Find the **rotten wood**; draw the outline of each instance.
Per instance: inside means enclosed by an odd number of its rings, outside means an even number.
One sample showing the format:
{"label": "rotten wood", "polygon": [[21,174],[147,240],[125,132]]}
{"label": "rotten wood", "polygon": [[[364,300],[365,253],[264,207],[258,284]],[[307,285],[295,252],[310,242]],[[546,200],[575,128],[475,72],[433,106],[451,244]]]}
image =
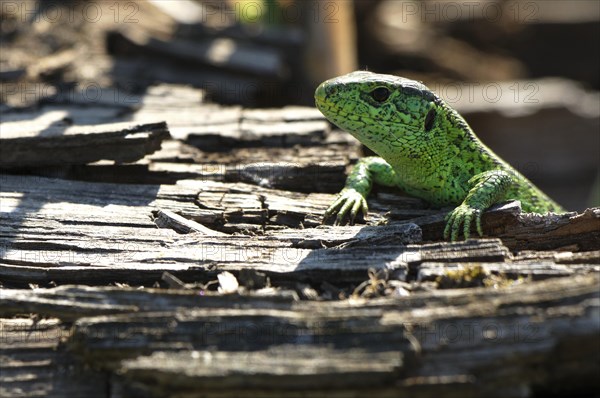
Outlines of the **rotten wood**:
{"label": "rotten wood", "polygon": [[39,118],[32,120],[8,121],[1,124],[2,133],[0,137],[0,168],[14,168],[35,167],[70,164],[84,164],[104,159],[120,162],[129,162],[137,160],[159,149],[162,141],[170,136],[165,122],[146,124],[119,123],[99,125],[72,125],[67,113],[61,112],[50,112],[39,115]]}
{"label": "rotten wood", "polygon": [[[597,357],[600,353],[596,338],[600,330],[598,282],[600,277],[596,274],[521,284],[499,289],[480,288],[416,293],[408,297],[332,302],[297,302],[274,297],[255,297],[234,295],[200,296],[196,292],[103,288],[68,287],[33,291],[13,291],[0,308],[4,310],[21,307],[75,322],[73,334],[65,334],[66,346],[59,347],[53,355],[66,355],[86,361],[96,371],[121,374],[122,378],[110,379],[128,392],[128,396],[154,396],[177,392],[184,397],[203,385],[210,396],[252,396],[269,389],[272,395],[292,396],[299,389],[305,393],[321,393],[326,386],[317,380],[330,379],[340,397],[358,388],[385,396],[397,396],[399,392],[419,397],[434,397],[450,385],[462,396],[518,397],[524,387],[537,393],[574,393],[597,385]],[[362,358],[362,362],[377,359],[378,366],[365,368],[351,361]],[[241,375],[245,381],[243,390],[236,381]]]}
{"label": "rotten wood", "polygon": [[448,272],[466,270],[470,267],[481,267],[484,273],[491,274],[502,275],[512,279],[523,278],[534,280],[540,280],[558,277],[567,277],[579,274],[594,273],[600,272],[600,265],[592,264],[558,264],[551,262],[540,262],[539,261],[526,263],[518,262],[479,262],[475,263],[465,262],[457,263],[425,262],[419,265],[417,280],[421,282],[424,281],[435,281],[439,278],[448,275]]}
{"label": "rotten wood", "polygon": [[[594,358],[599,354],[598,345],[589,346],[599,331],[597,277],[579,278],[575,286],[569,281],[536,284],[507,290],[492,299],[480,296],[459,307],[426,307],[419,311],[385,308],[352,306],[336,309],[335,315],[325,308],[321,311],[318,305],[292,313],[278,310],[192,310],[175,316],[162,314],[121,315],[82,319],[76,323],[72,344],[74,350],[93,363],[119,369],[129,382],[141,382],[146,392],[160,395],[161,391],[193,391],[200,385],[217,394],[244,395],[249,396],[268,388],[282,394],[299,388],[305,391],[320,392],[326,387],[317,381],[324,378],[340,392],[358,388],[368,388],[371,393],[395,396],[401,391],[416,396],[438,396],[440,387],[447,386],[444,376],[459,382],[455,389],[465,396],[519,396],[512,386],[500,381],[509,375],[515,384],[537,388],[537,380],[544,379],[544,389],[576,390],[578,385],[596,385]],[[377,366],[358,374],[373,374],[373,379],[358,377],[353,360],[361,357],[379,361]],[[233,374],[252,376],[241,390]],[[305,354],[313,351],[328,355],[308,355],[315,361],[311,367]],[[539,368],[536,377],[525,371],[534,364]],[[144,348],[136,342],[140,332],[146,338]],[[272,360],[281,365],[276,367],[261,365]],[[165,327],[173,319],[178,319],[171,328]],[[110,333],[108,328],[121,330],[119,334]],[[311,336],[303,345],[297,340]],[[129,338],[135,329],[137,339]],[[555,374],[562,374],[558,381],[553,378]],[[246,337],[241,341],[237,336],[241,333]],[[315,379],[315,384],[301,381]]]}
{"label": "rotten wood", "polygon": [[[170,140],[163,143],[161,150],[133,164],[115,165],[110,162],[98,162],[88,165],[75,165],[61,171],[62,178],[84,181],[137,184],[176,184],[179,180],[196,179],[226,182],[241,182],[263,186],[269,188],[308,193],[314,192],[337,193],[343,188],[346,170],[351,161],[358,157],[356,149],[343,145],[278,147],[237,148],[225,153],[205,152],[179,141]],[[47,169],[34,171],[38,175],[48,175],[57,171]],[[429,214],[422,211],[415,214],[415,209],[407,218]]]}
{"label": "rotten wood", "polygon": [[187,219],[169,210],[158,210],[153,212],[154,219],[153,220],[156,225],[161,228],[171,229],[182,234],[186,234],[194,232],[206,235],[215,236],[223,236],[227,234],[212,230],[204,226],[203,225]]}
{"label": "rotten wood", "polygon": [[69,329],[57,319],[44,319],[15,318],[11,319],[0,319],[0,332],[2,336],[0,343],[0,357],[2,362],[0,374],[0,396],[28,398],[41,397],[62,398],[66,396],[83,396],[93,398],[105,398],[110,394],[109,375],[99,373],[88,368],[77,358],[65,351],[60,345],[63,338],[69,335]]}
{"label": "rotten wood", "polygon": [[[207,151],[227,152],[238,147],[292,147],[296,145],[317,145],[322,146],[330,131],[329,124],[321,113],[314,107],[290,106],[273,109],[245,109],[239,106],[222,106],[206,101],[206,90],[174,84],[162,84],[150,87],[142,94],[133,94],[129,92],[112,88],[99,88],[91,94],[84,90],[72,92],[60,92],[48,100],[47,108],[56,111],[62,110],[68,113],[76,124],[83,124],[96,114],[110,115],[109,123],[119,119],[141,123],[167,121],[172,137]],[[333,157],[340,157],[339,153],[330,149],[325,150]],[[21,114],[15,113],[14,117],[19,118]],[[37,115],[25,115],[29,118]],[[96,118],[96,123],[102,121]]]}
{"label": "rotten wood", "polygon": [[[275,109],[244,109],[239,106],[224,106],[203,102],[205,90],[185,88],[175,85],[160,85],[150,90],[142,96],[126,97],[131,105],[138,105],[129,115],[131,120],[140,123],[157,120],[167,120],[172,137],[209,152],[214,151],[223,153],[238,147],[292,147],[296,145],[310,146],[315,145],[322,146],[330,130],[329,124],[319,111],[311,107],[291,106]],[[173,95],[177,100],[162,100]]]}
{"label": "rotten wood", "polygon": [[[377,226],[319,227],[322,213],[332,199],[332,195],[278,191],[239,183],[231,184],[208,181],[181,181],[176,185],[131,185],[88,183],[23,176],[3,175],[1,180],[2,222],[0,229],[2,256],[0,273],[5,283],[70,283],[81,282],[99,284],[118,282],[149,285],[159,280],[165,270],[184,280],[210,281],[220,271],[238,272],[249,267],[269,275],[279,282],[325,279],[342,282],[361,282],[370,268],[384,269],[406,275],[398,278],[409,280],[417,274],[419,264],[426,262],[511,262],[511,253],[500,239],[410,246],[421,240],[421,229],[416,222],[398,222]],[[158,211],[177,216],[179,223],[176,230],[159,228],[153,220]],[[592,256],[576,256],[568,260],[574,264],[594,261]],[[519,261],[524,267],[534,259]],[[204,232],[180,234],[193,229]],[[72,192],[78,192],[78,200],[74,202]]]}
{"label": "rotten wood", "polygon": [[[600,248],[599,208],[561,215],[524,215],[515,201],[484,213],[485,238],[453,243],[440,242],[447,209],[431,209],[422,201],[382,189],[373,192],[366,224],[336,227],[322,224],[322,214],[344,182],[346,170],[359,155],[358,144],[350,135],[331,128],[315,108],[245,109],[239,103],[265,106],[297,94],[310,100],[311,93],[299,79],[301,37],[295,29],[266,29],[259,32],[235,23],[235,15],[204,8],[190,24],[194,8],[221,6],[189,1],[176,8],[159,2],[168,15],[141,1],[137,24],[115,33],[108,4],[102,6],[104,20],[88,32],[75,20],[75,31],[60,23],[53,29],[21,27],[9,15],[7,57],[0,80],[22,79],[2,87],[2,159],[26,160],[19,172],[89,181],[0,175],[0,317],[1,346],[0,396],[80,396],[101,397],[196,396],[392,396],[439,397],[452,393],[460,397],[582,396],[598,389]],[[510,143],[505,134],[492,134],[510,119],[513,134],[537,141],[534,131],[574,131],[581,142],[591,142],[588,133],[598,120],[597,97],[566,82],[539,82],[541,95],[551,88],[556,95],[534,104],[476,103],[463,109],[475,130]],[[30,158],[5,145],[5,126],[31,126]],[[484,288],[465,288],[457,276],[476,272],[493,282]],[[584,176],[595,164],[594,145],[584,145],[582,168],[567,173]],[[521,164],[544,164],[524,143]],[[564,164],[555,162],[539,172],[566,176]],[[90,125],[116,142],[92,141]],[[174,139],[157,152],[165,127],[165,121]],[[68,35],[85,44],[73,50],[71,44],[55,47]],[[490,58],[504,62],[499,73],[514,71],[511,59]],[[38,43],[27,57],[17,43]],[[147,86],[158,81],[182,83],[203,89],[171,85]],[[211,99],[238,104],[226,107],[206,102]],[[91,97],[87,82],[102,84]],[[153,130],[123,133],[122,126]],[[46,289],[37,287],[69,283],[78,285]],[[482,56],[465,47],[471,61]],[[445,52],[458,44],[442,40]],[[38,92],[40,80],[51,89]],[[69,144],[73,131],[82,138]],[[30,89],[40,96],[20,95]],[[104,46],[117,57],[105,55]]]}
{"label": "rotten wood", "polygon": [[[594,251],[600,249],[600,208],[592,208],[580,213],[572,212],[560,214],[549,213],[545,215],[530,213],[522,213],[519,201],[513,201],[508,203],[496,205],[482,214],[482,226],[485,237],[497,237],[502,239],[503,243],[513,251],[536,250]],[[424,240],[437,240],[442,239],[445,223],[444,219],[446,211],[409,220],[422,227]],[[472,230],[472,236],[476,233]]]}

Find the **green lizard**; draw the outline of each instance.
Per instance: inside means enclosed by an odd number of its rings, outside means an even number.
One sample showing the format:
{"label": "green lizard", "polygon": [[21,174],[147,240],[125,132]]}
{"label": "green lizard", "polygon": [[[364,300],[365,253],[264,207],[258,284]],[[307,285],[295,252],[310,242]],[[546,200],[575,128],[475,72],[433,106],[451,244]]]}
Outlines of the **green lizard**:
{"label": "green lizard", "polygon": [[326,219],[337,213],[336,224],[342,223],[349,211],[351,224],[359,213],[367,214],[367,198],[373,183],[402,189],[406,193],[425,200],[435,207],[456,206],[446,217],[445,239],[457,240],[462,227],[465,240],[469,237],[473,219],[479,236],[483,235],[481,225],[481,213],[493,204],[511,199],[520,200],[524,212],[565,212],[561,207],[482,143],[461,116],[422,83],[405,78],[362,71],[358,71],[323,82],[315,91],[316,106],[331,122],[350,133],[379,156],[361,158],[349,175],[344,188],[325,214]]}

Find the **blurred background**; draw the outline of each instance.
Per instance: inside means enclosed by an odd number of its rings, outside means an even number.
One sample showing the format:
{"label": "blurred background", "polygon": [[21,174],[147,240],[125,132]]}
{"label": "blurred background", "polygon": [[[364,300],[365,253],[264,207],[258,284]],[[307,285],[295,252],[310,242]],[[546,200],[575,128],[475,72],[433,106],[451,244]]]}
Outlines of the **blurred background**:
{"label": "blurred background", "polygon": [[479,138],[571,211],[600,204],[600,86],[600,2],[596,0],[548,1],[410,1],[392,0],[336,1],[252,0],[209,1],[177,0],[113,1],[2,1],[0,11],[1,52],[0,57],[0,111],[4,114],[72,101],[103,102],[108,106],[129,105],[158,83],[180,84],[201,89],[203,102],[257,108],[277,108],[290,105],[313,106],[313,90],[323,80],[361,68],[421,80],[465,116]]}

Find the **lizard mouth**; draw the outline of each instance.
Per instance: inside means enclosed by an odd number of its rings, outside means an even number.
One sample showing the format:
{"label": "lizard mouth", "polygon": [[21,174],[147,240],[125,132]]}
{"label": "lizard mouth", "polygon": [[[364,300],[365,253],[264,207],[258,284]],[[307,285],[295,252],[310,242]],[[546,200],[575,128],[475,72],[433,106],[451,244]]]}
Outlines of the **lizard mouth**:
{"label": "lizard mouth", "polygon": [[315,96],[315,102],[318,103],[324,101],[326,96],[326,92],[323,84],[320,84],[315,91],[314,98]]}
{"label": "lizard mouth", "polygon": [[336,95],[338,92],[339,87],[335,85],[327,84],[331,81],[326,81],[318,86],[315,91],[314,96],[316,106],[325,116],[329,117],[330,114],[336,114],[340,113],[341,107],[336,99]]}

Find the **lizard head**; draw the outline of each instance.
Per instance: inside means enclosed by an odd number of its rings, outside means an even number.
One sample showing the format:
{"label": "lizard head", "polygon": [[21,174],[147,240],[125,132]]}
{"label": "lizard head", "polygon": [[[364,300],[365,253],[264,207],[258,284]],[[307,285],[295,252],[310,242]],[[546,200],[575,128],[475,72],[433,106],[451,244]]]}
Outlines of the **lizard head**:
{"label": "lizard head", "polygon": [[442,112],[443,101],[421,83],[405,78],[362,71],[358,71],[325,81],[315,91],[315,102],[318,109],[333,123],[348,132],[380,156],[392,164],[403,152],[410,158],[410,148],[418,145],[431,134],[436,134],[447,112]]}

